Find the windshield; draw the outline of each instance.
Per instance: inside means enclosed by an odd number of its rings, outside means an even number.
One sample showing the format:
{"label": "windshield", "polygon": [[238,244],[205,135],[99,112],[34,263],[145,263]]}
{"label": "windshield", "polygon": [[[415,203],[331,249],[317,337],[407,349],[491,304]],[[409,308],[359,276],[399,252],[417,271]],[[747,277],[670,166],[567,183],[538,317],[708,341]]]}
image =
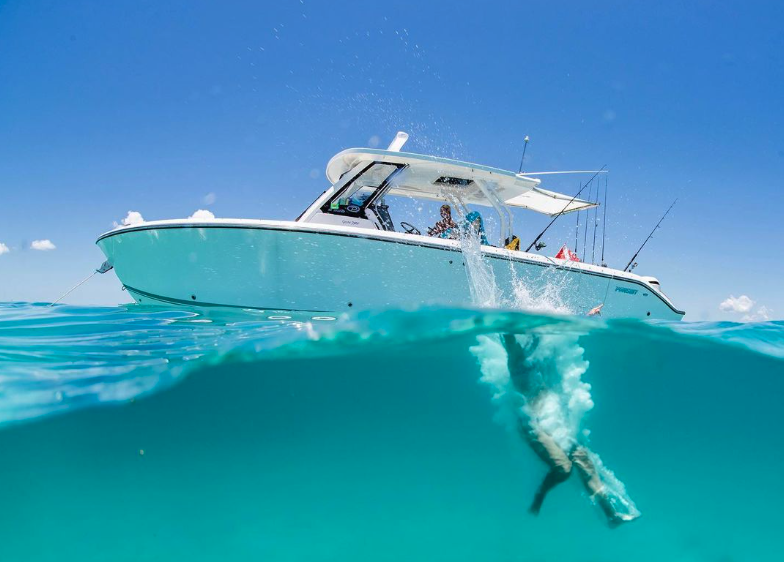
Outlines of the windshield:
{"label": "windshield", "polygon": [[322,207],[322,212],[327,213],[367,218],[365,210],[370,206],[387,187],[392,176],[406,166],[399,164],[389,164],[374,162],[365,167]]}

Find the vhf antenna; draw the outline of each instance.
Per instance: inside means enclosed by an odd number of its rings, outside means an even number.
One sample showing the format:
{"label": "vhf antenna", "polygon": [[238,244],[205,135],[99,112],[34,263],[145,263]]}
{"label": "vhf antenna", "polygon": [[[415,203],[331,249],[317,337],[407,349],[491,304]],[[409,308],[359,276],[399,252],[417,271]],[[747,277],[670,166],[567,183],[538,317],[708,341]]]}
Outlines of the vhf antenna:
{"label": "vhf antenna", "polygon": [[521,161],[519,169],[518,174],[522,173],[524,159],[526,152],[527,146],[530,140],[529,136],[527,134],[524,139],[524,147],[521,159]]}
{"label": "vhf antenna", "polygon": [[676,199],[667,210],[646,239],[637,251],[632,257],[627,265],[623,271],[626,272],[632,264],[638,255],[647,243],[652,237],[655,232],[659,227],[663,221],[677,202],[677,197]]}

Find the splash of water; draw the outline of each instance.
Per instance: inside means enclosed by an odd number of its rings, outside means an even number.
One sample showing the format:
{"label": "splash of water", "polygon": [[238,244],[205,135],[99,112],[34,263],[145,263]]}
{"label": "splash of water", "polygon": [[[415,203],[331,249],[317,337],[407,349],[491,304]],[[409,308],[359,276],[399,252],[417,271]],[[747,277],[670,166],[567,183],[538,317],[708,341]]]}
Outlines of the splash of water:
{"label": "splash of water", "polygon": [[[578,345],[576,336],[545,334],[533,330],[528,334],[518,334],[513,337],[525,354],[525,360],[513,362],[508,359],[510,351],[496,335],[478,335],[477,344],[469,349],[477,359],[482,375],[480,380],[492,388],[494,401],[498,407],[497,420],[515,434],[519,429],[522,421],[524,425],[533,423],[551,436],[563,450],[571,450],[587,433],[582,427],[585,414],[595,406],[590,393],[591,386],[581,379],[589,364],[583,357],[584,349]],[[515,380],[522,378],[532,381],[531,385],[540,389],[535,399],[530,399],[516,387]]]}
{"label": "splash of water", "polygon": [[[517,343],[526,353],[525,365],[519,366],[529,371],[526,376],[539,380],[544,388],[553,389],[538,401],[537,412],[533,412],[529,403],[523,412],[528,418],[535,419],[550,433],[570,449],[575,442],[583,417],[593,406],[589,384],[582,380],[582,375],[587,371],[588,363],[583,357],[584,351],[578,343],[578,335],[537,335],[515,335]],[[523,280],[516,276],[510,263],[513,283],[511,295],[505,296],[497,284],[492,268],[482,254],[479,236],[473,229],[467,228],[461,234],[460,240],[469,284],[474,304],[483,307],[505,306],[509,308],[545,312],[569,312],[557,297],[556,288],[546,288],[541,298],[535,298]],[[492,385],[496,395],[516,395],[525,400],[514,388],[507,362],[508,352],[497,337],[479,336],[480,344],[471,349],[479,359],[484,381]],[[514,405],[515,418],[520,413]]]}
{"label": "splash of water", "polygon": [[[502,294],[496,283],[494,273],[492,268],[483,257],[481,250],[481,243],[478,233],[471,228],[466,228],[461,232],[460,239],[461,247],[464,259],[473,303],[477,306],[491,308],[499,307],[502,303]],[[461,215],[461,220],[465,219]]]}
{"label": "splash of water", "polygon": [[[521,428],[534,427],[551,437],[564,452],[573,451],[578,445],[587,441],[589,433],[583,426],[584,417],[594,406],[590,384],[581,379],[590,365],[584,358],[584,350],[579,344],[579,335],[546,334],[535,331],[525,334],[507,335],[505,343],[499,335],[480,335],[470,350],[479,362],[482,382],[490,386],[497,409],[496,420],[513,433],[520,432]],[[558,297],[559,291],[548,282],[540,295],[534,296],[526,284],[512,271],[512,293],[506,299],[496,283],[492,268],[482,256],[478,233],[469,228],[461,234],[461,247],[464,255],[468,280],[474,304],[484,307],[497,307],[502,304],[516,308],[545,312],[569,313]],[[618,517],[628,520],[638,517],[640,513],[627,493],[623,484],[604,464],[598,454],[588,450],[589,456],[602,483],[602,492]],[[516,346],[523,352],[521,357],[513,357],[512,346]]]}
{"label": "splash of water", "polygon": [[[503,308],[529,311],[547,314],[574,314],[572,310],[564,303],[562,296],[562,288],[550,270],[544,270],[539,282],[534,289],[521,278],[511,260],[508,264],[511,281],[509,290],[505,292],[498,286],[493,268],[482,255],[480,235],[472,228],[466,227],[460,231],[460,244],[464,259],[473,304],[481,307],[494,308]],[[454,204],[460,221],[464,222],[466,218],[459,205]]]}
{"label": "splash of water", "polygon": [[542,273],[536,290],[532,289],[519,275],[510,260],[509,265],[511,283],[509,296],[505,300],[506,305],[510,308],[548,314],[571,314],[575,312],[565,304],[562,295],[563,287],[552,274],[551,270],[545,269]]}

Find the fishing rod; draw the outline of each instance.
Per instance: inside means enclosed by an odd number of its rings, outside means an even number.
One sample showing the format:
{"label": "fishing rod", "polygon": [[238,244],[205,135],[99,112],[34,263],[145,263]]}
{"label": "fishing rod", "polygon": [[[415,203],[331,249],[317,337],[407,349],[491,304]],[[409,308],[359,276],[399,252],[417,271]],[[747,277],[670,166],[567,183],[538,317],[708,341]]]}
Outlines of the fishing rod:
{"label": "fishing rod", "polygon": [[595,261],[596,232],[598,224],[598,212],[599,200],[600,180],[597,180],[596,205],[594,208],[594,222],[593,235],[592,254],[592,258],[591,263],[594,265]]}
{"label": "fishing rod", "polygon": [[[579,210],[575,213],[577,218],[576,221],[575,239],[575,243],[574,248],[576,253],[577,251],[579,235],[580,216],[580,212]],[[580,187],[580,183],[578,181],[578,188]]]}
{"label": "fishing rod", "polygon": [[601,263],[602,268],[607,266],[604,260],[605,250],[606,219],[607,203],[607,189],[608,179],[609,178],[605,177],[604,203],[603,207],[602,234],[602,240]]}
{"label": "fishing rod", "polygon": [[600,170],[596,171],[590,180],[583,185],[580,189],[556,216],[552,220],[527,248],[525,251],[529,252],[532,247],[537,244],[537,243],[554,222],[567,210],[569,206],[591,182],[595,179],[597,175],[603,171],[606,166],[606,163]]}
{"label": "fishing rod", "polygon": [[623,271],[626,272],[632,264],[638,255],[647,243],[652,237],[655,232],[660,226],[663,221],[677,202],[677,197],[674,202],[670,206],[659,221],[646,239],[637,251],[632,257],[627,265]]}
{"label": "fishing rod", "polygon": [[[583,256],[583,261],[588,261],[586,260],[587,252],[587,235],[589,228],[590,213],[590,209],[586,209],[584,235],[583,251],[579,252],[577,248],[575,248],[575,252]],[[591,200],[592,187],[592,183],[588,187],[589,191],[587,197],[587,202]]]}

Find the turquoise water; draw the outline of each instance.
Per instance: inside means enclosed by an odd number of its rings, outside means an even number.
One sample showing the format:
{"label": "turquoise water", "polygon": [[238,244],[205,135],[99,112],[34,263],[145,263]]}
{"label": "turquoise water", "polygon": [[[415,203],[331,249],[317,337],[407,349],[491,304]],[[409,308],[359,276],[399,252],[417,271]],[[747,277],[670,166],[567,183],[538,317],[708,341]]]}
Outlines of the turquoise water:
{"label": "turquoise water", "polygon": [[[0,306],[0,561],[128,560],[437,560],[704,561],[781,560],[784,447],[784,322],[651,324],[473,309],[430,309],[365,312],[331,321],[290,318],[271,320],[265,314],[138,307],[94,308],[13,303]],[[509,424],[515,412],[505,377],[507,362],[498,334],[516,334],[542,342],[530,361],[572,376],[577,386],[558,386],[584,439],[623,485],[642,515],[638,520],[610,530],[574,476],[549,495],[538,518],[526,512],[546,468]]]}

